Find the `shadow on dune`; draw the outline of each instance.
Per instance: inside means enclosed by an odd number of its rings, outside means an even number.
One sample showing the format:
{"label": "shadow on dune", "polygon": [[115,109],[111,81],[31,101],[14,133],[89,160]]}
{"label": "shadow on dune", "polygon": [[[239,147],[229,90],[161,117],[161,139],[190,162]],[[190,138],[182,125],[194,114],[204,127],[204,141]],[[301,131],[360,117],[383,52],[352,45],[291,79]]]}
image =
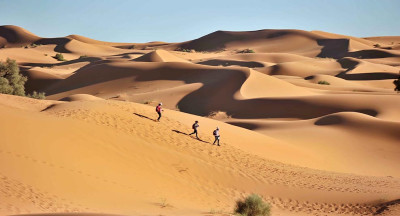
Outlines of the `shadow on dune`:
{"label": "shadow on dune", "polygon": [[339,59],[345,57],[353,57],[361,59],[367,59],[382,58],[399,56],[383,50],[371,49],[351,52],[349,51],[350,41],[349,39],[317,39],[317,44],[321,46],[322,46],[321,52],[317,55],[317,57],[326,58],[330,58]]}
{"label": "shadow on dune", "polygon": [[41,112],[47,111],[48,110],[56,106],[58,104],[54,104],[47,106],[47,107],[40,111]]}
{"label": "shadow on dune", "polygon": [[86,58],[81,58],[73,60],[60,62],[60,63],[49,64],[39,63],[24,63],[20,64],[23,66],[38,67],[48,67],[59,66],[63,66],[77,63],[84,62],[89,62],[91,63],[102,60],[101,58],[95,57],[84,57]]}
{"label": "shadow on dune", "polygon": [[231,122],[226,122],[226,123],[240,127],[245,128],[250,130],[254,130],[260,128],[258,125],[250,123],[245,122],[241,122],[229,121]]}
{"label": "shadow on dune", "polygon": [[33,72],[24,67],[20,67],[21,74],[27,77],[28,79],[26,83],[25,84],[25,92],[29,94],[30,94],[34,91],[42,91],[48,87],[58,82],[63,79],[55,77],[51,78],[51,76],[45,77],[37,77],[31,73]]}
{"label": "shadow on dune", "polygon": [[336,59],[344,57],[348,53],[349,47],[349,39],[318,39],[317,42],[318,45],[323,46],[320,53],[316,56],[318,57],[325,58],[334,58]]}
{"label": "shadow on dune", "polygon": [[372,50],[363,50],[352,52],[350,52],[345,56],[349,57],[353,57],[361,59],[369,59],[380,58],[395,57],[399,55],[395,55],[386,51],[380,50],[374,50],[370,49]]}
{"label": "shadow on dune", "polygon": [[388,201],[390,202],[380,203],[375,206],[379,208],[372,214],[375,215],[380,215],[386,211],[389,210],[389,207],[395,205],[400,205],[400,199],[395,199],[397,200]]}
{"label": "shadow on dune", "polygon": [[336,115],[331,115],[329,116],[325,116],[317,120],[314,124],[320,126],[331,125],[335,125],[342,124],[344,121],[343,117]]}
{"label": "shadow on dune", "polygon": [[260,67],[264,67],[264,65],[258,62],[250,61],[243,61],[225,60],[220,60],[216,59],[214,60],[210,60],[196,63],[198,64],[214,66],[229,66],[233,65],[245,67],[252,68]]}
{"label": "shadow on dune", "polygon": [[393,73],[374,72],[370,73],[366,73],[354,74],[341,73],[336,76],[346,80],[382,80],[391,79],[395,79],[399,76]]}
{"label": "shadow on dune", "polygon": [[55,52],[64,53],[69,53],[71,52],[67,49],[65,47],[66,44],[71,41],[71,39],[63,37],[59,37],[61,38],[43,38],[36,41],[34,42],[37,44],[48,45],[55,44],[56,46],[54,50]]}
{"label": "shadow on dune", "polygon": [[373,72],[365,73],[349,74],[347,73],[353,70],[360,64],[358,61],[349,58],[345,58],[337,60],[338,63],[340,63],[342,68],[346,69],[346,71],[340,73],[335,76],[346,80],[380,80],[391,79],[395,79],[399,76],[397,74],[384,72]]}
{"label": "shadow on dune", "polygon": [[209,143],[209,142],[199,139],[196,138],[191,136],[188,134],[187,133],[176,130],[171,130],[176,133],[190,136],[191,138],[204,143]]}
{"label": "shadow on dune", "polygon": [[136,113],[133,113],[133,114],[142,118],[144,118],[152,121],[156,121],[156,119],[153,119],[149,117]]}
{"label": "shadow on dune", "polygon": [[[240,100],[233,97],[240,89],[249,76],[249,72],[247,69],[231,68],[216,68],[186,63],[172,63],[146,64],[134,64],[126,66],[119,66],[97,63],[94,65],[91,64],[79,70],[73,75],[57,83],[49,88],[46,92],[48,95],[60,93],[114,80],[125,78],[132,79],[132,82],[142,82],[167,80],[172,81],[182,81],[186,84],[199,83],[204,84],[201,88],[185,95],[177,104],[182,112],[203,116],[207,116],[212,111],[218,110],[226,113],[234,118],[290,118],[305,119],[314,118],[338,112],[350,111],[363,113],[369,115],[374,115],[377,113],[370,110],[367,105],[359,105],[351,103],[350,100],[340,99],[341,103],[336,99],[329,99],[327,95],[321,96],[314,96],[287,98],[266,98],[246,99]],[[79,92],[74,93],[87,93],[85,89]]]}

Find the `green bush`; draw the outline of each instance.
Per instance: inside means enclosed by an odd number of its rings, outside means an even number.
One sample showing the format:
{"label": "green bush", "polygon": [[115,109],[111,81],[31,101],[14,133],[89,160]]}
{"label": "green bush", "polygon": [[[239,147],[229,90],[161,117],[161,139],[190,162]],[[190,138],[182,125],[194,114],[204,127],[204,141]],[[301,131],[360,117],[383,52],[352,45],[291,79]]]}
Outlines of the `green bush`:
{"label": "green bush", "polygon": [[381,45],[379,44],[374,44],[373,46],[376,48],[381,48]]}
{"label": "green bush", "polygon": [[33,91],[32,95],[29,94],[26,96],[32,98],[37,99],[45,99],[45,93],[43,92],[39,92]]}
{"label": "green bush", "polygon": [[238,51],[238,53],[255,53],[255,51],[251,49],[247,49],[249,48],[242,50]]}
{"label": "green bush", "polygon": [[236,206],[235,211],[236,215],[245,216],[269,216],[270,214],[270,205],[262,200],[261,197],[255,194],[251,194],[253,195],[248,196],[244,201],[240,200],[236,202]]}
{"label": "green bush", "polygon": [[326,81],[322,80],[323,81],[319,81],[318,84],[323,85],[330,85],[330,83]]}
{"label": "green bush", "polygon": [[0,62],[0,93],[7,94],[17,95],[21,96],[25,96],[25,90],[24,86],[27,79],[26,77],[20,74],[19,68],[15,60],[7,59],[6,62]]}
{"label": "green bush", "polygon": [[58,53],[53,57],[59,61],[66,61],[66,59],[64,59],[63,55],[60,53]]}

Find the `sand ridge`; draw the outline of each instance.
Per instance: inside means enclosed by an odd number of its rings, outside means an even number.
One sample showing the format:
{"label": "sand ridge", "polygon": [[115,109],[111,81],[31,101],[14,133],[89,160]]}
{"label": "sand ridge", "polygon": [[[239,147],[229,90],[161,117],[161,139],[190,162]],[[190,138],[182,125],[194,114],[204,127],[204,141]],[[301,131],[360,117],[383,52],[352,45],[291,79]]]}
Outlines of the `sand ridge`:
{"label": "sand ridge", "polygon": [[[74,215],[110,215],[231,215],[235,200],[256,192],[272,205],[273,215],[396,215],[398,211],[400,178],[398,167],[400,108],[399,95],[393,91],[393,81],[399,76],[400,56],[397,46],[397,37],[359,38],[318,31],[286,30],[265,30],[245,32],[218,31],[194,40],[178,43],[153,42],[145,43],[117,43],[100,41],[77,35],[54,38],[42,38],[16,26],[0,26],[0,60],[11,58],[16,60],[23,74],[29,78],[26,87],[27,92],[40,91],[47,93],[47,101],[0,94],[1,135],[0,150],[0,197],[4,197],[0,206],[0,215],[39,213]],[[221,127],[222,147],[212,146],[212,129]],[[165,110],[161,123],[155,122],[154,106],[163,101]],[[200,121],[200,141],[190,137],[191,125],[196,120]],[[53,56],[61,52],[67,61],[57,61]]]}

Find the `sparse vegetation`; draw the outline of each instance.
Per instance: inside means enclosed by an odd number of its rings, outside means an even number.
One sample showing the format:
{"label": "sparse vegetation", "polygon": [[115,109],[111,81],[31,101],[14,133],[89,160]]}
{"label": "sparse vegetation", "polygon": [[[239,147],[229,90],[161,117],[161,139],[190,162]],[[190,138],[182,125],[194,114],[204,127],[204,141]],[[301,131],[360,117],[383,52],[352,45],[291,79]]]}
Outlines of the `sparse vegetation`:
{"label": "sparse vegetation", "polygon": [[41,45],[42,44],[38,44],[33,43],[29,46],[32,48],[35,48]]}
{"label": "sparse vegetation", "polygon": [[129,48],[131,49],[135,49],[135,45],[133,45]]}
{"label": "sparse vegetation", "polygon": [[44,56],[48,56],[48,54],[44,54]]}
{"label": "sparse vegetation", "polygon": [[330,83],[324,80],[322,80],[318,82],[318,84],[323,85],[330,85]]}
{"label": "sparse vegetation", "polygon": [[167,207],[170,205],[167,203],[167,199],[163,197],[164,198],[160,198],[160,206],[163,208]]}
{"label": "sparse vegetation", "polygon": [[[25,96],[25,91],[25,87],[24,86],[28,78],[20,74],[20,71],[18,66],[15,60],[7,59],[6,62],[0,62],[0,93],[4,94],[8,94],[21,96]],[[38,92],[34,91],[31,96],[30,94],[26,95],[28,97],[34,98],[37,99],[45,99],[45,93],[43,92]]]}
{"label": "sparse vegetation", "polygon": [[243,50],[238,51],[238,53],[255,53],[255,51],[251,49],[248,48]]}
{"label": "sparse vegetation", "polygon": [[45,99],[45,94],[44,92],[40,92],[32,91],[34,92],[30,95],[29,93],[27,96],[28,97],[36,99]]}
{"label": "sparse vegetation", "polygon": [[53,57],[59,61],[65,61],[67,60],[63,58],[65,57],[60,53],[58,53]]}
{"label": "sparse vegetation", "polygon": [[0,93],[7,94],[23,96],[25,96],[25,90],[24,86],[27,79],[26,77],[20,74],[19,68],[15,60],[7,59],[6,62],[0,62]]}
{"label": "sparse vegetation", "polygon": [[218,111],[210,111],[208,115],[207,116],[208,118],[217,119],[227,119],[233,117],[229,115],[226,112],[217,110]]}
{"label": "sparse vegetation", "polygon": [[175,51],[185,52],[192,53],[197,52],[193,49],[186,49],[182,48],[178,47],[180,48],[175,49]]}
{"label": "sparse vegetation", "polygon": [[263,201],[261,197],[255,194],[253,194],[249,196],[244,200],[239,200],[236,202],[235,213],[236,215],[241,216],[269,216],[270,214],[270,205],[267,203]]}
{"label": "sparse vegetation", "polygon": [[373,46],[376,48],[381,48],[381,45],[379,44],[374,44]]}
{"label": "sparse vegetation", "polygon": [[78,58],[81,59],[88,58],[88,56],[87,55],[83,55]]}
{"label": "sparse vegetation", "polygon": [[41,46],[41,44],[37,44],[33,43],[28,45],[22,46],[22,47],[26,48],[24,49],[31,48],[35,48],[39,46]]}
{"label": "sparse vegetation", "polygon": [[221,214],[224,212],[220,209],[210,209],[209,214],[213,215],[216,214]]}

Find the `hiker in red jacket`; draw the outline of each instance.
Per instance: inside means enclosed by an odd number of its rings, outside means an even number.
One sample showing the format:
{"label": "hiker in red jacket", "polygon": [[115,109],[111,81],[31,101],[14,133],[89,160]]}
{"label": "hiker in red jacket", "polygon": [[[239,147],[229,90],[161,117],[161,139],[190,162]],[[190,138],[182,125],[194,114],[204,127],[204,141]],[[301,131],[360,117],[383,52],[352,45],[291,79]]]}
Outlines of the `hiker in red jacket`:
{"label": "hiker in red jacket", "polygon": [[158,121],[160,121],[160,119],[162,115],[161,113],[163,110],[161,106],[162,106],[162,105],[161,101],[158,105],[157,107],[156,105],[156,112],[157,112],[159,116],[157,120]]}
{"label": "hiker in red jacket", "polygon": [[194,131],[188,135],[190,135],[195,134],[197,139],[199,139],[197,129],[199,126],[197,119],[193,125],[192,124],[192,128]]}

